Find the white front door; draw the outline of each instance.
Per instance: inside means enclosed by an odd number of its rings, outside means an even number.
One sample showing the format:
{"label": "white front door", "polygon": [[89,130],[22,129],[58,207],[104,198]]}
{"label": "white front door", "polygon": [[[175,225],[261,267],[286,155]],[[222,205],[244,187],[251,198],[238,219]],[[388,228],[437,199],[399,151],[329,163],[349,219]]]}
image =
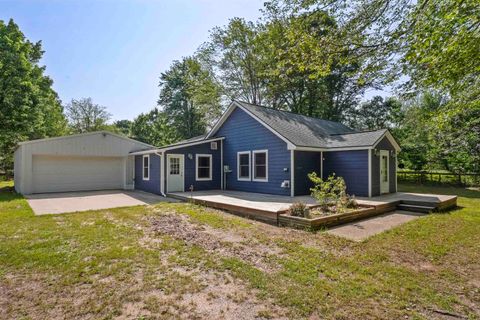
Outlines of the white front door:
{"label": "white front door", "polygon": [[381,193],[389,193],[389,151],[385,150],[381,150],[380,153],[380,189]]}
{"label": "white front door", "polygon": [[184,192],[184,155],[178,154],[167,154],[167,192]]}

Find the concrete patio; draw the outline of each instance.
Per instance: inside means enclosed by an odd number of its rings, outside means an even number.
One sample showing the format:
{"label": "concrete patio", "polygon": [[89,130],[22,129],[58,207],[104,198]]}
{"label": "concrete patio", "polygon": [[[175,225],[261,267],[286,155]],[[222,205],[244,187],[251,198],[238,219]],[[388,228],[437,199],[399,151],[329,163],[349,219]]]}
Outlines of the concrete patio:
{"label": "concrete patio", "polygon": [[399,210],[398,210],[382,214],[381,215],[357,221],[346,223],[346,224],[333,227],[326,231],[327,233],[349,239],[355,241],[363,241],[369,237],[391,229],[405,223],[419,218],[425,215],[424,213],[411,212]]}
{"label": "concrete patio", "polygon": [[167,202],[178,201],[174,199],[167,198],[157,195],[140,191],[110,190],[105,191],[95,191],[77,192],[57,193],[35,194],[25,196],[30,206],[36,215],[55,214],[84,211],[93,210],[108,209],[112,208],[154,204],[161,202]]}

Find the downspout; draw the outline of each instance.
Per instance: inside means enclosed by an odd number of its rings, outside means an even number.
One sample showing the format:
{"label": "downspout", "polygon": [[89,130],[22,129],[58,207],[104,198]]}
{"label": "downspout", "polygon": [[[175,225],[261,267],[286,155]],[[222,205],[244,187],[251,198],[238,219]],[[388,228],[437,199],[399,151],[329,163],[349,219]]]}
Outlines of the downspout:
{"label": "downspout", "polygon": [[166,195],[164,192],[164,179],[161,177],[163,177],[165,172],[164,167],[164,153],[160,153],[156,152],[154,153],[160,157],[160,192],[163,197],[166,197]]}

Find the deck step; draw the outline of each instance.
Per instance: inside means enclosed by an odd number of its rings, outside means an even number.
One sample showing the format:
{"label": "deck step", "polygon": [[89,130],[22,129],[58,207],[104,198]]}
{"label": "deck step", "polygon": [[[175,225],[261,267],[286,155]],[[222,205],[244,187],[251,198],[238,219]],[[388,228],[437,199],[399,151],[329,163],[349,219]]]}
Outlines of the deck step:
{"label": "deck step", "polygon": [[407,211],[420,212],[425,213],[429,213],[436,209],[435,208],[435,207],[428,206],[424,206],[408,204],[398,204],[397,207],[399,209]]}

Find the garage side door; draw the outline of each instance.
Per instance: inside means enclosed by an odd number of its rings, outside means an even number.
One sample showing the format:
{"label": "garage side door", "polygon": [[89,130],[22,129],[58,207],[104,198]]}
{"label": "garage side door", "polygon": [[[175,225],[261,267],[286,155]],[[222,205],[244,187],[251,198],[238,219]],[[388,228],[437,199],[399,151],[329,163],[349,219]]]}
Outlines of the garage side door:
{"label": "garage side door", "polygon": [[73,191],[91,190],[114,189],[123,189],[123,169],[122,158],[112,157],[72,157],[50,156],[33,156],[32,163],[32,171],[33,193]]}

